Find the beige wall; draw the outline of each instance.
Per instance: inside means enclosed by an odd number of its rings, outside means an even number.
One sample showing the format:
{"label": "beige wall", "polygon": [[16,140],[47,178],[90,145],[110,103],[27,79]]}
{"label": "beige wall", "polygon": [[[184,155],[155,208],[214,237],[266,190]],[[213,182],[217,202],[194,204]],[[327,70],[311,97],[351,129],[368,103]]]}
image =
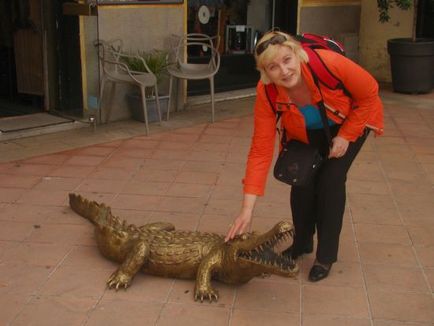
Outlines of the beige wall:
{"label": "beige wall", "polygon": [[[343,31],[348,32],[358,33],[360,12],[360,0],[300,0],[299,3],[298,28],[298,33],[309,32],[328,35],[335,38]],[[335,19],[339,16],[339,20]]]}
{"label": "beige wall", "polygon": [[345,4],[345,5],[352,4],[358,4],[362,1],[360,0],[303,0],[298,2],[303,6],[307,6],[324,5],[333,5],[340,4],[338,5]]}
{"label": "beige wall", "polygon": [[385,82],[391,82],[391,77],[389,56],[387,52],[387,39],[399,37],[411,37],[412,16],[413,10],[404,11],[394,7],[390,12],[391,20],[387,23],[378,23],[378,13],[376,1],[370,0],[361,0],[362,6],[359,39],[359,56],[360,64],[364,67],[380,81]]}
{"label": "beige wall", "polygon": [[342,43],[346,51],[346,55],[353,60],[358,62],[358,36],[360,25],[360,11],[361,13],[360,1],[326,0],[305,0],[300,3],[298,19],[298,33],[314,33],[329,36]]}
{"label": "beige wall", "polygon": [[[330,36],[337,39],[341,33],[358,33],[359,29],[360,13],[360,6],[357,4],[340,4],[338,5],[324,5],[304,6],[300,8],[299,23],[299,33],[310,32]],[[335,18],[339,16],[339,20]]]}
{"label": "beige wall", "polygon": [[80,24],[82,29],[86,31],[81,39],[81,49],[83,73],[82,79],[83,87],[83,105],[85,110],[93,110],[97,109],[96,101],[99,91],[99,80],[98,57],[93,44],[97,37],[97,30],[98,18],[95,16],[82,16]]}
{"label": "beige wall", "polygon": [[124,48],[131,51],[142,50],[163,49],[167,48],[168,37],[173,34],[180,35],[184,32],[183,25],[184,15],[183,6],[136,6],[101,6],[99,12],[99,35],[101,39],[114,39],[121,38],[124,42]]}
{"label": "beige wall", "polygon": [[[371,0],[357,0],[353,1],[337,0],[304,0],[300,2],[299,32],[310,30],[319,33],[329,34],[341,41],[338,33],[343,33],[356,25],[350,21],[356,19],[354,10],[360,4],[360,25],[355,32],[358,36],[358,62],[381,82],[391,82],[390,64],[389,57],[387,51],[387,39],[399,37],[410,37],[413,15],[413,10],[404,11],[397,8],[390,9],[391,20],[387,23],[378,23],[378,16],[377,1]],[[341,18],[330,24],[330,19],[333,15]],[[353,10],[345,11],[352,6]]]}
{"label": "beige wall", "polygon": [[[98,100],[99,82],[97,56],[96,50],[93,44],[95,39],[109,40],[122,39],[124,50],[134,52],[138,50],[148,51],[154,49],[170,50],[170,41],[173,40],[173,35],[183,35],[184,29],[185,5],[111,5],[111,6],[98,6],[98,17],[86,17],[84,23],[85,36],[84,41],[85,45],[83,50],[85,55],[87,94],[87,107],[92,110],[92,104]],[[127,85],[117,85],[116,94],[113,101],[111,120],[128,119],[130,115],[124,95],[132,89]],[[105,92],[102,106],[103,116],[109,102],[110,87]],[[167,92],[167,80],[162,87],[162,93]]]}

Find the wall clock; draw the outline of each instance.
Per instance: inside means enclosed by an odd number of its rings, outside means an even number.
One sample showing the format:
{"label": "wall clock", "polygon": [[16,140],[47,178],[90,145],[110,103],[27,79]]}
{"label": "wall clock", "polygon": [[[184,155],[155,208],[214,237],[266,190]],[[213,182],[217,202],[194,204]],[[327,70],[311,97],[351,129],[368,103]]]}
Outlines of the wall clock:
{"label": "wall clock", "polygon": [[210,12],[209,8],[205,5],[201,5],[198,11],[198,17],[201,24],[206,24],[209,22],[210,18]]}

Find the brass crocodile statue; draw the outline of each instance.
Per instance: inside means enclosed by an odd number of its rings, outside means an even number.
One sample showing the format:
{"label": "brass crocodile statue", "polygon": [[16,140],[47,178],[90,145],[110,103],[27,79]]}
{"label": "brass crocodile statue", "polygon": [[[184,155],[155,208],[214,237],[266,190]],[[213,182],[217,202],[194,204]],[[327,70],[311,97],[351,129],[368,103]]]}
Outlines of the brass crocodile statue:
{"label": "brass crocodile statue", "polygon": [[111,260],[120,263],[120,267],[110,276],[107,282],[108,287],[116,289],[129,287],[134,276],[140,271],[149,274],[159,276],[186,279],[196,279],[194,294],[194,300],[201,300],[218,301],[218,292],[211,285],[211,278],[229,284],[239,284],[246,283],[254,277],[273,274],[289,277],[295,276],[299,270],[295,261],[274,251],[274,247],[281,241],[289,239],[293,236],[293,226],[287,222],[279,222],[270,230],[263,234],[253,232],[240,235],[225,243],[223,235],[211,233],[188,231],[177,231],[172,224],[163,222],[152,223],[141,226],[129,225],[112,214],[110,208],[104,204],[88,200],[77,194],[70,193],[69,197],[70,207],[78,214],[86,218],[95,225],[95,236],[98,247],[102,255]]}

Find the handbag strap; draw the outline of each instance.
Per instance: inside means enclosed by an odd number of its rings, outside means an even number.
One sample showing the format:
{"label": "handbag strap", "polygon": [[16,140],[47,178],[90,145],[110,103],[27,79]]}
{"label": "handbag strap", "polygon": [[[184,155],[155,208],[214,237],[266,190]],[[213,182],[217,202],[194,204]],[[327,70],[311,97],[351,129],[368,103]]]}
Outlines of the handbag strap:
{"label": "handbag strap", "polygon": [[[317,103],[320,113],[322,123],[325,133],[329,147],[329,150],[332,145],[332,139],[329,126],[328,121],[326,114],[326,109],[323,100],[323,96],[319,84],[318,78],[315,73],[312,72],[312,68],[309,66],[311,70],[314,81],[319,91],[321,96],[321,100]],[[266,84],[265,90],[266,96],[271,108],[275,111],[276,115],[276,126],[279,122],[282,112],[275,109],[274,106],[274,101],[271,100],[275,99],[277,95],[277,91],[274,84],[270,87]],[[280,137],[281,143],[283,145],[285,145],[287,141],[286,137],[286,133],[284,128],[279,129],[277,125],[276,129]],[[280,134],[282,130],[282,135]],[[268,93],[271,92],[271,94]]]}
{"label": "handbag strap", "polygon": [[330,129],[328,122],[328,119],[326,115],[326,109],[323,100],[321,100],[321,101],[317,103],[320,113],[323,126],[326,136],[328,142],[329,148],[332,146],[332,139]]}
{"label": "handbag strap", "polygon": [[332,139],[329,125],[328,120],[326,113],[326,110],[323,98],[323,95],[320,87],[318,78],[314,72],[313,72],[311,67],[308,65],[311,71],[315,84],[318,89],[321,96],[321,100],[317,103],[318,108],[319,108],[321,119],[326,136],[329,145],[328,152],[331,147],[332,145]]}
{"label": "handbag strap", "polygon": [[[325,133],[326,138],[327,140],[328,146],[327,155],[332,145],[332,139],[330,129],[328,122],[328,119],[326,115],[326,109],[323,100],[321,99],[317,104],[318,107],[320,112],[321,120]],[[285,128],[279,129],[278,127],[276,128],[281,140],[281,145],[285,145],[287,141],[286,136]],[[280,134],[282,130],[282,135],[280,135]]]}

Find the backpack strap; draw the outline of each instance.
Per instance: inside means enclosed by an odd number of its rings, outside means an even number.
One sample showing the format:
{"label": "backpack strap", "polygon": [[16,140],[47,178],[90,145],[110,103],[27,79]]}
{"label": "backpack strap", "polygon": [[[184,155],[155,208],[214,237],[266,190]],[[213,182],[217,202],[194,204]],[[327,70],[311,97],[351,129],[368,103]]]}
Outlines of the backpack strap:
{"label": "backpack strap", "polygon": [[278,126],[278,123],[282,113],[283,112],[276,109],[275,104],[278,92],[275,83],[265,84],[264,87],[267,99],[270,105],[270,106],[276,115],[276,130],[280,137],[282,145],[286,140],[286,134],[283,129],[283,135],[281,135],[281,131]]}
{"label": "backpack strap", "polygon": [[[312,72],[313,78],[316,86],[321,96],[321,100],[317,103],[317,105],[319,109],[322,123],[325,134],[329,147],[328,146],[327,157],[332,146],[332,138],[329,125],[328,120],[326,113],[326,109],[323,98],[322,92],[319,84],[319,80],[317,75],[313,72]],[[312,71],[312,68],[310,68],[311,70]]]}
{"label": "backpack strap", "polygon": [[272,83],[264,85],[265,89],[266,96],[269,103],[273,111],[275,112],[276,116],[276,125],[279,120],[281,116],[282,112],[277,110],[275,104],[278,92],[275,84]]}
{"label": "backpack strap", "polygon": [[346,88],[342,81],[332,73],[316,51],[308,46],[303,46],[303,48],[307,54],[309,58],[308,66],[312,74],[320,83],[324,85],[331,90],[342,89],[347,96],[351,98],[351,94]]}
{"label": "backpack strap", "polygon": [[302,45],[307,46],[313,49],[317,49],[319,48],[331,50],[336,52],[345,56],[345,52],[344,48],[342,44],[336,41],[331,38],[321,35],[314,34],[310,33],[304,33],[295,37]]}
{"label": "backpack strap", "polygon": [[311,70],[316,76],[319,81],[323,84],[330,89],[334,90],[343,87],[343,85],[341,81],[331,73],[316,51],[307,46],[303,48],[308,55],[309,59],[308,65],[311,69]]}

